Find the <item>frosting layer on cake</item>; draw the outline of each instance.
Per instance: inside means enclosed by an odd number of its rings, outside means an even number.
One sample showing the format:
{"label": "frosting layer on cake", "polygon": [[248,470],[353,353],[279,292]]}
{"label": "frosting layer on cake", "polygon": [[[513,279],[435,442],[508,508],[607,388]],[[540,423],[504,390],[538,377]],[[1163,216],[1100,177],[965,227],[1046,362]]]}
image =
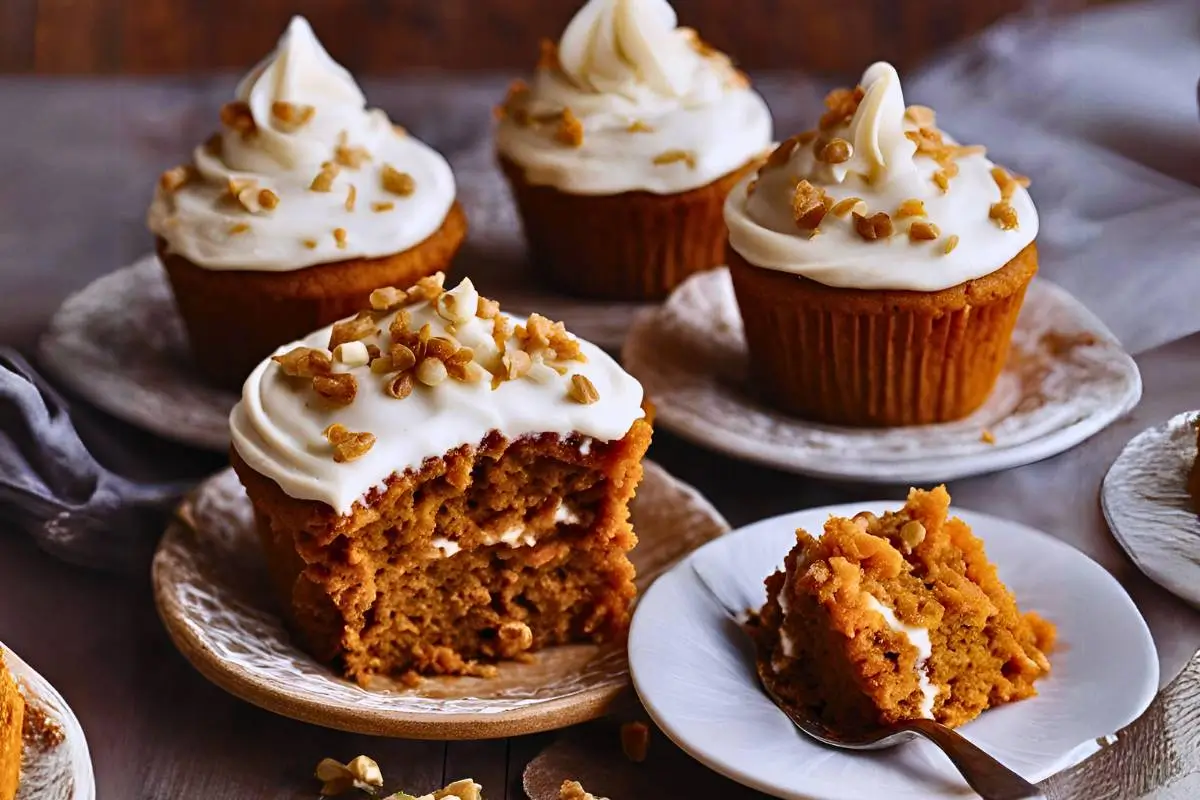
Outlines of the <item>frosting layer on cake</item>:
{"label": "frosting layer on cake", "polygon": [[979,147],[961,147],[935,127],[933,112],[924,107],[906,107],[899,77],[892,65],[880,62],[866,70],[858,91],[838,90],[826,100],[828,108],[817,129],[786,140],[756,175],[739,184],[726,200],[725,213],[732,248],[754,265],[795,274],[833,287],[927,291],[946,289],[997,270],[1033,241],[1038,231],[1038,214],[1022,180],[997,167]]}
{"label": "frosting layer on cake", "polygon": [[772,128],[769,108],[725,56],[704,44],[691,29],[678,27],[675,11],[666,0],[589,0],[570,22],[557,47],[547,46],[531,86],[515,86],[504,107],[497,133],[498,152],[524,168],[527,180],[575,194],[600,195],[639,190],[668,195],[700,187],[744,165],[771,145]]}
{"label": "frosting layer on cake", "polygon": [[439,153],[392,124],[383,111],[369,108],[353,77],[327,54],[305,19],[295,16],[274,51],[238,84],[235,102],[223,107],[221,132],[194,151],[194,164],[165,173],[149,209],[148,226],[176,252],[201,267],[224,270],[285,271],[357,257],[378,257],[401,252],[423,241],[441,225],[455,198],[455,181],[448,163]]}
{"label": "frosting layer on cake", "polygon": [[[493,430],[510,440],[533,434],[577,435],[603,441],[620,440],[643,414],[641,385],[599,348],[536,316],[524,320],[497,313],[493,304],[481,299],[468,279],[445,294],[429,279],[407,301],[325,328],[276,352],[279,360],[267,359],[252,372],[231,415],[232,444],[248,466],[275,481],[288,496],[322,502],[343,513],[389,477],[464,445],[477,445]],[[366,450],[339,462],[333,425],[342,426],[343,435],[370,435]],[[387,289],[381,291],[379,305],[387,305]],[[349,383],[355,384],[349,402],[345,402]],[[395,346],[409,341],[408,354]],[[390,364],[374,363],[380,358],[394,358]]]}

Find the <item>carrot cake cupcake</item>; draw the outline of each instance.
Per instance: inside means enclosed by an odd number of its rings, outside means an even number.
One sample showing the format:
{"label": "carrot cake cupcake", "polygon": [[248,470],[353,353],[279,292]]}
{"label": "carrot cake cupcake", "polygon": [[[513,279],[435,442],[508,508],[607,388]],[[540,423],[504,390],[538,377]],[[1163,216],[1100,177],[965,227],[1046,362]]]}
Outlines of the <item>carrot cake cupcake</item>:
{"label": "carrot cake cupcake", "polygon": [[752,371],[766,401],[787,412],[821,422],[860,426],[889,426],[944,422],[965,416],[984,403],[1003,367],[1025,291],[1037,270],[1037,214],[1023,179],[988,161],[983,147],[959,145],[937,128],[930,108],[906,106],[897,72],[887,63],[877,63],[867,70],[859,87],[831,92],[817,127],[783,141],[760,170],[733,189],[724,208],[729,231],[728,259],[744,323]]}
{"label": "carrot cake cupcake", "polygon": [[634,300],[662,298],[688,274],[723,264],[725,231],[720,208],[730,189],[752,170],[771,143],[772,123],[767,105],[725,55],[705,44],[692,29],[677,27],[675,12],[666,0],[589,0],[570,22],[557,46],[546,40],[532,85],[516,82],[498,112],[497,146],[500,162],[515,197],[534,264],[552,283],[568,291],[590,297]]}
{"label": "carrot cake cupcake", "polygon": [[392,124],[382,110],[366,108],[364,96],[350,74],[328,56],[304,19],[295,17],[273,53],[253,69],[237,87],[236,100],[221,108],[221,130],[194,151],[193,162],[167,171],[160,180],[148,217],[200,370],[218,384],[237,387],[255,365],[276,347],[361,308],[372,289],[393,284],[406,285],[447,267],[465,236],[466,225],[450,167],[440,154]]}
{"label": "carrot cake cupcake", "polygon": [[760,669],[786,699],[814,709],[832,729],[856,730],[909,718],[929,718],[956,727],[976,717],[985,709],[1035,695],[1034,682],[1050,671],[1046,653],[1054,640],[1054,626],[1032,613],[1022,613],[986,556],[982,542],[957,518],[947,519],[950,497],[943,486],[930,491],[912,490],[903,509],[878,517],[866,512],[851,519],[831,518],[818,539],[801,530],[783,568],[766,580],[768,599],[760,614],[756,630]]}
{"label": "carrot cake cupcake", "polygon": [[373,675],[487,674],[487,662],[566,642],[613,641],[624,635],[635,590],[628,552],[636,543],[627,508],[642,474],[641,459],[651,439],[641,386],[604,352],[542,316],[512,319],[465,280],[448,292],[437,274],[408,289],[380,289],[371,294],[371,308],[282,348],[253,371],[231,416],[232,462],[248,493],[280,601],[297,637],[312,654],[361,682]]}
{"label": "carrot cake cupcake", "polygon": [[0,649],[0,800],[14,800],[20,779],[23,745],[23,726],[25,702],[13,677],[4,663],[4,652]]}

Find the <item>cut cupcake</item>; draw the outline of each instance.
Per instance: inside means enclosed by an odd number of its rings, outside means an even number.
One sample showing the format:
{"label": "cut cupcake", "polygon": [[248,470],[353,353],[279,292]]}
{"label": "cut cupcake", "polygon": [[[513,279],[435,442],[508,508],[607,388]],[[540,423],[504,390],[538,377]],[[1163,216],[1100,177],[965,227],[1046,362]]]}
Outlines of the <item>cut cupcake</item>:
{"label": "cut cupcake", "polygon": [[221,108],[221,130],[193,152],[193,162],[167,171],[161,178],[148,217],[200,370],[217,384],[238,388],[252,368],[279,346],[365,306],[370,291],[381,286],[405,285],[447,268],[466,234],[465,216],[455,200],[456,186],[450,167],[440,154],[392,124],[382,110],[366,108],[364,97],[351,75],[326,54],[305,19],[295,17],[273,53],[241,80],[235,100]]}
{"label": "cut cupcake", "polygon": [[23,747],[23,727],[25,702],[13,677],[4,663],[4,651],[0,648],[0,800],[14,800],[19,786]]}
{"label": "cut cupcake", "polygon": [[254,506],[259,531],[283,608],[298,638],[318,659],[337,665],[348,677],[365,682],[371,675],[489,674],[489,663],[560,643],[616,641],[624,635],[635,590],[628,552],[637,542],[628,515],[652,431],[642,407],[642,387],[605,353],[543,317],[510,318],[466,281],[446,292],[438,275],[409,288],[375,291],[371,308],[283,348],[253,371],[231,416],[232,462]]}
{"label": "cut cupcake", "polygon": [[856,426],[892,426],[945,422],[969,415],[987,399],[1007,359],[1011,337],[1027,288],[1037,270],[1036,237],[1039,219],[1023,179],[988,161],[981,146],[961,146],[937,128],[931,109],[905,105],[898,75],[888,63],[877,63],[865,72],[860,87],[833,91],[815,128],[786,139],[759,170],[732,190],[724,211],[729,230],[728,260],[744,324],[753,375],[765,401],[784,411],[815,421]]}
{"label": "cut cupcake", "polygon": [[974,718],[986,709],[1036,695],[1035,682],[1050,672],[1046,654],[1054,641],[1054,626],[1032,613],[1022,613],[986,556],[983,544],[959,518],[947,518],[950,498],[943,486],[930,491],[912,490],[903,509],[878,517],[867,512],[850,519],[831,517],[819,539],[797,530],[797,543],[785,560],[785,567],[766,580],[768,600],[761,611],[756,632],[761,669],[773,674],[775,688],[788,700],[813,709],[834,730],[859,730],[904,719],[928,718],[956,727]]}
{"label": "cut cupcake", "polygon": [[533,262],[548,279],[564,290],[589,297],[638,300],[662,298],[689,274],[723,264],[725,231],[720,207],[731,188],[756,165],[771,143],[771,117],[766,105],[726,56],[703,42],[692,29],[678,27],[675,12],[665,0],[591,0],[574,16],[557,45],[546,41],[532,84],[516,82],[498,112],[497,149],[520,213]]}

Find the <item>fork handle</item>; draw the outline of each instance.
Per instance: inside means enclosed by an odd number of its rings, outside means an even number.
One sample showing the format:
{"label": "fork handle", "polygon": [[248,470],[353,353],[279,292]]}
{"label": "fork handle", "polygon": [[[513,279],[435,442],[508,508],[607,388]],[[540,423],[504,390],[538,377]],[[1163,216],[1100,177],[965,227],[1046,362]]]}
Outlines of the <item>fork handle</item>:
{"label": "fork handle", "polygon": [[968,784],[985,800],[1045,800],[1045,796],[1037,786],[1027,781],[955,731],[933,720],[916,719],[905,722],[905,728],[935,744],[954,764]]}

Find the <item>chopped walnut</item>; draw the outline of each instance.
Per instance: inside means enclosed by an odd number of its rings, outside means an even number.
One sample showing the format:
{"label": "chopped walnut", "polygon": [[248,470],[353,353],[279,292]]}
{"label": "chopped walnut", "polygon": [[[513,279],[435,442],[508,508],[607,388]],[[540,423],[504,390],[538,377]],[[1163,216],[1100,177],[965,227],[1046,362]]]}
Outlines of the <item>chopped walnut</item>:
{"label": "chopped walnut", "polygon": [[887,213],[879,212],[869,217],[856,213],[853,214],[855,229],[864,240],[870,241],[889,238],[893,232],[891,219]]}
{"label": "chopped walnut", "polygon": [[991,170],[991,174],[999,189],[1001,194],[1001,200],[1006,202],[1010,200],[1018,187],[1029,187],[1029,179],[1022,176],[1014,176],[1002,167],[994,166]]}
{"label": "chopped walnut", "polygon": [[411,196],[415,190],[415,182],[412,176],[407,173],[399,171],[386,162],[381,169],[381,180],[383,188],[387,191],[400,196]]}
{"label": "chopped walnut", "polygon": [[542,38],[539,43],[540,50],[539,57],[537,64],[537,69],[553,71],[561,70],[561,64],[558,53],[558,46],[554,41],[547,38]]}
{"label": "chopped walnut", "polygon": [[895,217],[899,219],[909,217],[923,217],[927,215],[923,200],[918,199],[905,199],[898,207],[895,213]]}
{"label": "chopped walnut", "polygon": [[316,249],[318,246],[318,242],[313,239],[305,239],[301,241],[307,249]]}
{"label": "chopped walnut", "polygon": [[816,154],[817,160],[827,163],[834,164],[843,163],[849,160],[853,152],[853,148],[847,140],[840,138],[835,138],[822,145]]}
{"label": "chopped walnut", "polygon": [[515,123],[524,126],[531,122],[526,106],[530,92],[528,85],[523,81],[518,79],[513,81],[508,88],[504,102],[494,109],[494,116],[498,119],[512,119]]}
{"label": "chopped walnut", "polygon": [[326,375],[317,375],[312,380],[313,390],[319,395],[335,405],[342,406],[351,404],[357,395],[357,382],[355,376],[349,373],[337,373]]}
{"label": "chopped walnut", "polygon": [[628,759],[635,763],[641,763],[645,761],[648,749],[650,731],[648,726],[642,722],[635,721],[623,724],[620,730],[620,738],[623,752]]}
{"label": "chopped walnut", "polygon": [[329,352],[313,348],[298,346],[284,354],[272,356],[272,361],[278,363],[282,372],[286,375],[293,377],[310,378],[320,375],[326,375],[331,372],[332,364]]}
{"label": "chopped walnut", "polygon": [[356,186],[350,183],[344,205],[346,211],[351,212],[355,210],[357,195],[357,191]]}
{"label": "chopped walnut", "polygon": [[909,105],[905,112],[905,118],[917,125],[919,127],[933,128],[936,121],[936,114],[932,109],[926,106],[918,105]]}
{"label": "chopped walnut", "polygon": [[192,164],[177,166],[162,173],[159,180],[159,188],[166,193],[173,193],[198,177],[198,172]]}
{"label": "chopped walnut", "polygon": [[576,373],[571,376],[570,384],[568,392],[568,396],[574,401],[585,405],[589,405],[597,402],[600,398],[597,390],[593,383],[586,376]]}
{"label": "chopped walnut", "polygon": [[275,127],[280,130],[289,133],[294,132],[308,123],[316,113],[313,105],[299,105],[283,101],[274,101],[271,107],[271,114]]}
{"label": "chopped walnut", "polygon": [[445,291],[444,287],[445,273],[440,271],[432,275],[423,277],[412,287],[407,291],[411,300],[436,301]]}
{"label": "chopped walnut", "polygon": [[339,249],[344,249],[347,244],[347,232],[344,228],[338,227],[333,230],[333,235],[336,245]]}
{"label": "chopped walnut", "polygon": [[395,287],[382,287],[372,291],[369,296],[369,302],[372,309],[379,311],[388,311],[404,303],[407,299],[407,291]]}
{"label": "chopped walnut", "polygon": [[852,118],[865,94],[864,89],[860,86],[852,90],[844,88],[835,89],[826,96],[825,103],[827,110],[819,120],[819,129],[828,130],[836,127]]}
{"label": "chopped walnut", "polygon": [[468,279],[463,279],[456,288],[440,295],[435,302],[435,311],[443,318],[452,323],[459,324],[464,324],[474,317],[478,309],[479,295],[472,282]]}
{"label": "chopped walnut", "polygon": [[792,200],[793,218],[798,228],[809,230],[817,229],[830,207],[825,191],[814,186],[806,180],[801,180],[795,188]]}
{"label": "chopped walnut", "polygon": [[959,242],[959,235],[951,235],[947,238],[944,250],[944,254],[948,255],[956,248]]}
{"label": "chopped walnut", "polygon": [[626,129],[629,133],[645,133],[654,132],[655,128],[640,120],[635,120],[630,123]]}
{"label": "chopped walnut", "polygon": [[1000,228],[1004,230],[1016,230],[1018,227],[1018,216],[1014,207],[1006,201],[1002,201],[991,205],[989,211],[989,218],[997,223]]}
{"label": "chopped walnut", "polygon": [[[270,190],[261,190],[251,182],[246,185],[238,191],[235,197],[238,203],[247,211],[254,214],[264,212],[264,207],[261,201],[262,193]],[[233,182],[230,183],[232,188]]]}
{"label": "chopped walnut", "polygon": [[915,221],[909,226],[908,233],[910,241],[934,241],[940,236],[940,232],[937,226],[932,223],[924,221]]}
{"label": "chopped walnut", "polygon": [[867,205],[862,198],[852,196],[843,199],[834,203],[829,212],[842,219],[854,210],[861,214],[865,214],[867,210]]}
{"label": "chopped walnut", "polygon": [[480,296],[477,305],[476,316],[482,319],[494,319],[500,314],[500,306],[498,302],[494,300]]}
{"label": "chopped walnut", "polygon": [[333,183],[340,171],[340,167],[336,164],[332,162],[324,162],[320,171],[313,179],[309,187],[311,191],[322,192],[331,192]]}
{"label": "chopped walnut", "polygon": [[501,361],[504,371],[503,377],[507,380],[516,380],[528,374],[533,364],[532,357],[525,351],[513,349],[508,351],[502,356]]}
{"label": "chopped walnut", "polygon": [[766,166],[771,167],[779,166],[787,162],[790,158],[795,149],[803,144],[801,138],[806,134],[801,134],[784,140],[770,153],[767,159]]}
{"label": "chopped walnut", "polygon": [[245,233],[250,230],[250,226],[248,223],[240,222],[234,224],[228,229],[228,233],[232,235],[237,235]]}
{"label": "chopped walnut", "polygon": [[261,189],[258,193],[257,200],[262,209],[272,210],[279,205],[280,198],[272,189]]}
{"label": "chopped walnut", "polygon": [[694,169],[696,166],[695,154],[689,151],[676,149],[663,152],[653,158],[653,164],[658,165],[664,165],[681,162],[685,163],[689,169]]}
{"label": "chopped walnut", "polygon": [[584,139],[584,132],[582,123],[569,108],[564,108],[554,137],[557,141],[568,146],[577,148],[582,146]]}
{"label": "chopped walnut", "polygon": [[372,160],[371,153],[363,146],[352,146],[347,143],[347,134],[343,131],[339,137],[339,141],[334,150],[334,162],[353,170],[359,169],[367,162]]}
{"label": "chopped walnut", "polygon": [[223,105],[220,112],[220,117],[222,124],[239,133],[245,139],[257,133],[257,127],[249,105],[243,101],[235,101]]}
{"label": "chopped walnut", "polygon": [[533,355],[542,355],[546,360],[587,361],[577,340],[570,336],[562,322],[553,322],[547,318],[535,313],[530,316],[524,325],[518,325],[515,334],[523,349]]}
{"label": "chopped walnut", "polygon": [[395,208],[395,204],[390,201],[384,201],[382,202],[372,202],[371,207],[372,211],[378,213],[390,211]]}
{"label": "chopped walnut", "polygon": [[368,432],[354,432],[350,431],[340,424],[335,423],[326,428],[323,434],[333,447],[335,461],[341,463],[352,461],[366,454],[373,446],[375,442],[375,436]]}
{"label": "chopped walnut", "polygon": [[357,341],[380,333],[376,322],[370,311],[361,311],[354,317],[337,322],[332,326],[328,348],[333,351],[341,344],[352,341]]}
{"label": "chopped walnut", "polygon": [[949,176],[944,169],[938,169],[933,173],[932,178],[933,182],[938,186],[942,193],[948,192],[949,188]]}

